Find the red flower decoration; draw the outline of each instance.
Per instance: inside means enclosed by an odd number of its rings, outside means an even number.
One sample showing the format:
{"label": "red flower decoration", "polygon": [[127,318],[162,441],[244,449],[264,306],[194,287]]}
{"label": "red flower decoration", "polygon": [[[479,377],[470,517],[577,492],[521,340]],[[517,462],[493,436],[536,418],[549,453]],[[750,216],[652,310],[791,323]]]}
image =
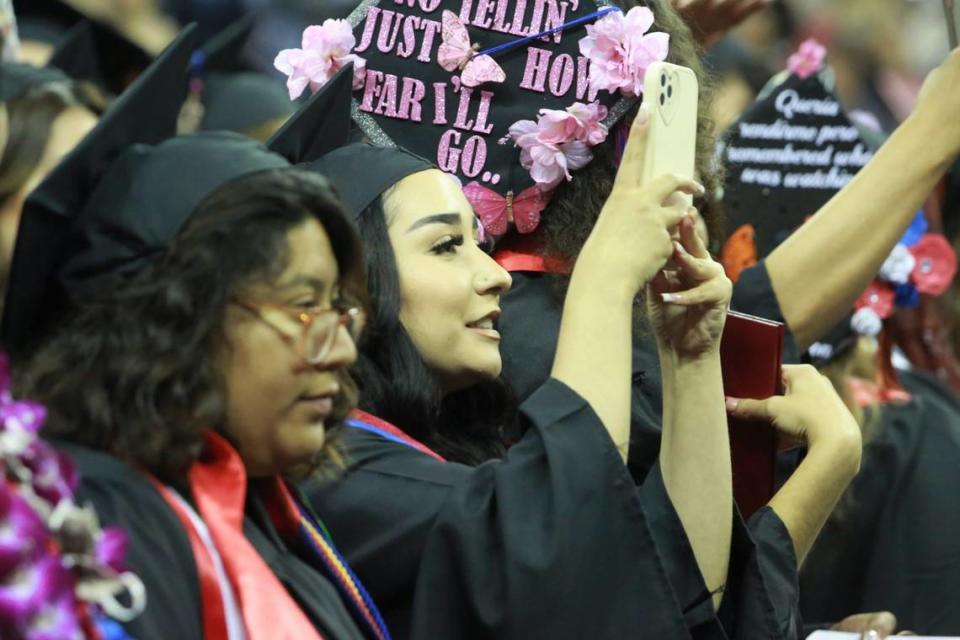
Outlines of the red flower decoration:
{"label": "red flower decoration", "polygon": [[855,309],[869,308],[875,312],[880,318],[888,318],[893,314],[895,303],[895,292],[891,287],[884,283],[874,280],[855,302]]}
{"label": "red flower decoration", "polygon": [[945,292],[952,281],[957,269],[957,258],[948,241],[941,234],[924,234],[916,244],[909,248],[916,261],[915,267],[911,275],[911,279],[920,293],[932,295],[939,295]]}

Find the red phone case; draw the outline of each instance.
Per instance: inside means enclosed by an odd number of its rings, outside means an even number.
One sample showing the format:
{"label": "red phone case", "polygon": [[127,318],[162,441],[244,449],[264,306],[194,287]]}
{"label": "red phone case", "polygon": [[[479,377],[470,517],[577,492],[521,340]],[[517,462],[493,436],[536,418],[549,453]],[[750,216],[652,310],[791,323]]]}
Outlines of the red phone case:
{"label": "red phone case", "polygon": [[[721,342],[721,361],[724,392],[729,397],[763,399],[780,393],[782,389],[781,369],[783,349],[784,327],[781,323],[741,313],[729,311]],[[729,417],[728,421],[732,460],[734,497],[745,519],[769,502],[774,492],[777,437],[774,427],[765,421],[745,420]]]}

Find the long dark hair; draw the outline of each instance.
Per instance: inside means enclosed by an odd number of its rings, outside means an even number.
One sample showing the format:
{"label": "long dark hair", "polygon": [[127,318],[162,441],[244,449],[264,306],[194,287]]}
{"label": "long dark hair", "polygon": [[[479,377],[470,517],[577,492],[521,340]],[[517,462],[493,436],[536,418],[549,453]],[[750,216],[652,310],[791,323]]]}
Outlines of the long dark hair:
{"label": "long dark hair", "polygon": [[[163,481],[179,485],[198,454],[203,430],[224,427],[226,389],[213,357],[222,343],[225,314],[232,298],[252,282],[271,280],[283,271],[287,263],[287,232],[309,219],[317,219],[327,232],[339,266],[342,294],[351,304],[366,304],[360,241],[341,209],[327,181],[319,175],[293,169],[277,169],[248,174],[216,189],[203,200],[162,259],[122,282],[104,283],[102,298],[86,302],[66,328],[40,349],[25,367],[13,367],[18,376],[14,392],[44,404],[49,412],[44,434],[108,452],[147,469]],[[334,419],[342,419],[354,404],[355,390],[344,375]]]}
{"label": "long dark hair", "polygon": [[499,379],[480,383],[463,390],[444,396],[435,378],[400,321],[401,295],[396,259],[390,241],[381,197],[360,214],[359,223],[360,234],[363,241],[371,306],[367,332],[354,373],[360,392],[359,403],[360,407],[398,426],[451,461],[473,465],[502,456],[505,451],[504,434],[512,425],[516,415],[515,402],[506,384]]}
{"label": "long dark hair", "polygon": [[[561,183],[542,217],[541,230],[546,252],[572,264],[589,236],[611,190],[616,172],[614,145],[615,136],[611,133],[606,142],[593,148],[594,160],[575,174],[572,181]],[[699,90],[696,160],[695,167],[697,178],[707,189],[709,200],[697,203],[712,238],[721,238],[721,221],[710,202],[720,191],[723,177],[721,168],[715,160],[715,135],[713,123],[709,115],[712,102],[713,82],[701,63],[699,48],[689,28],[667,0],[620,0],[626,10],[634,6],[649,6],[655,17],[654,30],[669,32],[670,36],[668,62],[691,68],[698,78]],[[564,289],[567,278],[563,276]]]}

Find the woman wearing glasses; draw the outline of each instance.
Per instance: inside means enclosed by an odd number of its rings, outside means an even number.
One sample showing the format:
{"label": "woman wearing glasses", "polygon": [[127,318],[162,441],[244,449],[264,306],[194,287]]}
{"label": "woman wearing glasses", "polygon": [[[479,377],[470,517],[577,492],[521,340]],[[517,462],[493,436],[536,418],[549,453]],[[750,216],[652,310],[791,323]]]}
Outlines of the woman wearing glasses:
{"label": "woman wearing glasses", "polygon": [[358,241],[322,177],[289,169],[274,169],[246,175],[212,192],[195,211],[168,250],[105,296],[81,306],[68,326],[36,353],[20,380],[21,393],[47,405],[46,434],[76,461],[81,477],[80,498],[92,501],[104,520],[122,525],[132,538],[127,563],[147,584],[147,609],[127,630],[140,640],[223,638],[383,639],[389,637],[375,606],[338,555],[322,526],[288,482],[337,466],[337,446],[330,433],[352,407],[355,392],[344,370],[356,360],[354,340],[362,325],[363,280]]}

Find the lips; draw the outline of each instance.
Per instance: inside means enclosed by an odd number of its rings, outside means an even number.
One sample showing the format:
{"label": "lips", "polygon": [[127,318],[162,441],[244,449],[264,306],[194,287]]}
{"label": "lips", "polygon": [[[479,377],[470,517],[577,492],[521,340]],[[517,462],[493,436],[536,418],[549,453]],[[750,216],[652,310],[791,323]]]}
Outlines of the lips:
{"label": "lips", "polygon": [[469,328],[485,330],[489,330],[491,331],[495,329],[495,324],[501,314],[500,309],[495,309],[479,319],[465,325]]}
{"label": "lips", "polygon": [[314,394],[307,394],[303,395],[298,398],[298,404],[308,407],[319,417],[325,418],[332,412],[334,401],[339,392],[338,388],[326,392]]}
{"label": "lips", "polygon": [[500,340],[500,335],[494,326],[500,315],[500,310],[496,309],[475,321],[468,323],[466,326],[472,331],[487,338],[498,341]]}

